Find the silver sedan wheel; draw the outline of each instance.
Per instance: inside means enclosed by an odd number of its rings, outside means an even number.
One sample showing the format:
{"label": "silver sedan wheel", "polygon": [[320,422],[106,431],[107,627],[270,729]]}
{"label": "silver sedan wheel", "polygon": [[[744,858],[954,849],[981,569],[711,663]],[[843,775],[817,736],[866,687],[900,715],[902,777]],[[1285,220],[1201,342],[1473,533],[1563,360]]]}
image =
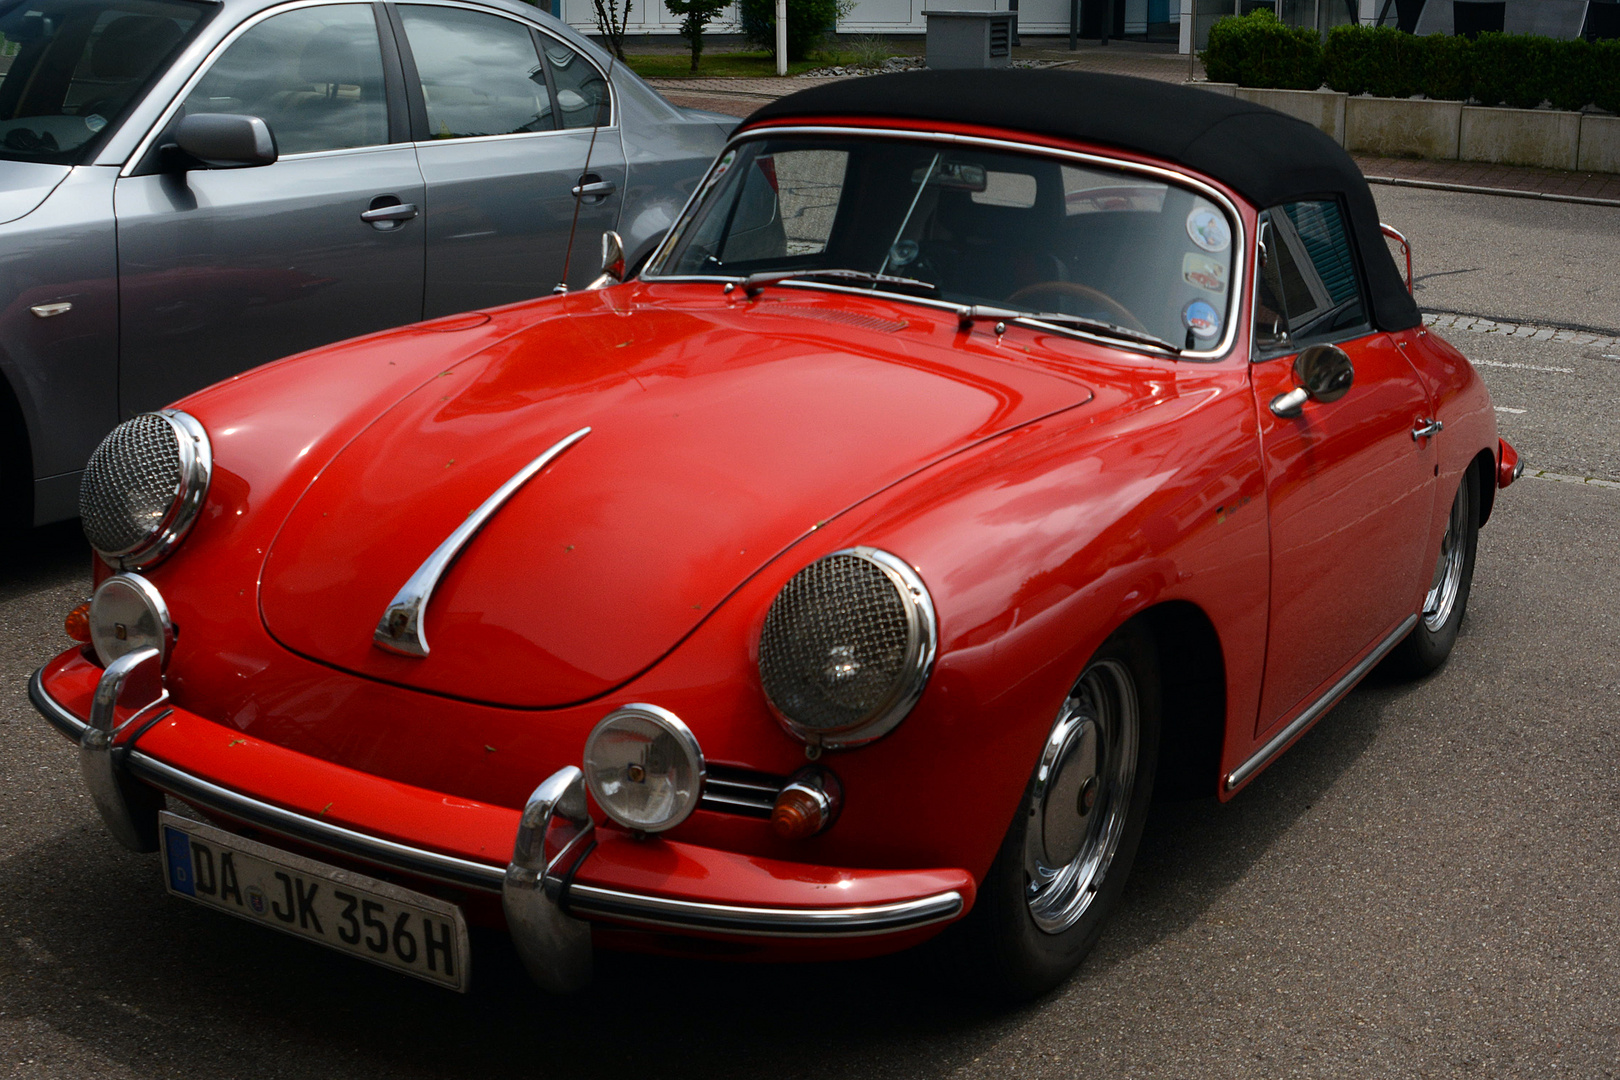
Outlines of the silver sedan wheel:
{"label": "silver sedan wheel", "polygon": [[1430,632],[1437,632],[1450,620],[1458,598],[1466,560],[1466,534],[1471,513],[1468,483],[1460,485],[1454,500],[1429,591],[1426,596],[1423,609],[1424,624]]}
{"label": "silver sedan wheel", "polygon": [[1073,927],[1084,915],[1101,888],[1124,833],[1136,774],[1141,720],[1135,681],[1129,668],[1116,659],[1097,660],[1083,672],[1060,711],[1044,748],[1029,803],[1025,850],[1026,898],[1033,923],[1047,934],[1059,934]]}

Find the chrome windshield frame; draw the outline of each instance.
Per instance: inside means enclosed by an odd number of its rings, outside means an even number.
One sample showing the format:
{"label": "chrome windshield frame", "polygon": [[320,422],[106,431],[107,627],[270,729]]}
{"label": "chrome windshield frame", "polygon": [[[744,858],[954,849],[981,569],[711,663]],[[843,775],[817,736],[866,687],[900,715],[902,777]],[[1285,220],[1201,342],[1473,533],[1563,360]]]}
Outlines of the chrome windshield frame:
{"label": "chrome windshield frame", "polygon": [[[1012,321],[1051,332],[1113,347],[1207,363],[1227,357],[1236,342],[1244,308],[1246,275],[1238,270],[1247,266],[1249,244],[1242,213],[1232,199],[1211,184],[1175,170],[1084,151],[1070,150],[1014,140],[927,130],[817,124],[813,125],[785,125],[754,128],[733,136],[719,153],[668,232],[645,264],[650,268],[658,265],[681,239],[683,225],[719,178],[714,173],[720,162],[746,142],[782,136],[873,138],[931,142],[1047,157],[1064,162],[1134,173],[1196,192],[1224,210],[1232,227],[1233,275],[1225,325],[1221,339],[1213,348],[1185,350],[1170,354],[1152,346],[1108,335],[1040,321],[1035,313]],[[780,281],[781,286],[876,296],[952,311],[962,310],[963,304],[867,287],[841,286],[818,281]],[[644,270],[639,279],[649,282],[699,282],[736,283],[744,280],[744,275],[690,275],[656,274]]]}

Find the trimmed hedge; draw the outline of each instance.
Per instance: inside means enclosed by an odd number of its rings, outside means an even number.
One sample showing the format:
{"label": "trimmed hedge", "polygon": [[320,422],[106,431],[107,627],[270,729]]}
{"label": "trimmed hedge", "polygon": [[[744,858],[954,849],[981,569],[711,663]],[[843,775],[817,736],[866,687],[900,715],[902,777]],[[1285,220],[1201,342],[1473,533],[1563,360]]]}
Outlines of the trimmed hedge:
{"label": "trimmed hedge", "polygon": [[1321,86],[1322,54],[1315,30],[1285,26],[1270,9],[1260,8],[1245,16],[1223,18],[1214,22],[1209,35],[1209,48],[1201,54],[1208,78],[1213,81],[1235,82],[1244,87],[1311,90]]}
{"label": "trimmed hedge", "polygon": [[1540,36],[1484,33],[1474,40],[1444,35],[1417,37],[1392,27],[1338,26],[1321,45],[1311,30],[1285,27],[1265,8],[1248,15],[1219,19],[1211,29],[1208,50],[1201,54],[1209,79],[1257,88],[1314,89],[1324,83],[1337,92],[1392,97],[1424,96],[1439,100],[1476,100],[1481,104],[1533,109],[1545,101],[1562,110],[1577,111],[1590,104],[1620,114],[1620,41],[1559,40]]}

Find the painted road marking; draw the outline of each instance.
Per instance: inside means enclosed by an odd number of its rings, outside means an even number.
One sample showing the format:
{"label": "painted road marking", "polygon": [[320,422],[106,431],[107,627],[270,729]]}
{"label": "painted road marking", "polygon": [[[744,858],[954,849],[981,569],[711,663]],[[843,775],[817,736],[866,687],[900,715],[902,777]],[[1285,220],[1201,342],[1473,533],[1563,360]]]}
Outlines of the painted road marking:
{"label": "painted road marking", "polygon": [[1574,369],[1526,364],[1521,363],[1483,360],[1472,360],[1471,363],[1475,366],[1516,369],[1549,373],[1574,374]]}
{"label": "painted road marking", "polygon": [[1520,408],[1515,408],[1499,406],[1494,406],[1495,411],[1499,413],[1505,413],[1517,415],[1524,414],[1527,410]]}

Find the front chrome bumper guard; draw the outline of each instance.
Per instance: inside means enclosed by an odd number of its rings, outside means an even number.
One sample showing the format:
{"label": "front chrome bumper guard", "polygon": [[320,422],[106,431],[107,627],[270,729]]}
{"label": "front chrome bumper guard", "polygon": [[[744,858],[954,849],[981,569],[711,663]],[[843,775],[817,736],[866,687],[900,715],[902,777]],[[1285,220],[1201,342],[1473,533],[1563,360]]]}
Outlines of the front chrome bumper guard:
{"label": "front chrome bumper guard", "polygon": [[[141,752],[134,746],[141,733],[166,714],[168,699],[156,650],[144,648],[110,664],[97,687],[88,724],[56,701],[44,688],[42,667],[29,680],[29,698],[46,720],[80,746],[81,769],[99,811],[115,838],[135,852],[157,850],[156,818],[165,792],[236,821],[394,871],[500,896],[515,946],[533,978],[551,992],[575,991],[591,979],[591,918],[681,930],[761,937],[811,939],[883,935],[935,924],[960,915],[965,902],[957,890],[891,903],[813,909],[722,904],[623,891],[575,881],[573,876],[593,848],[595,826],[587,811],[583,773],[572,765],[555,772],[535,789],[522,812],[511,861],[505,868],[403,844],[292,811],[210,782]],[[131,711],[122,724],[114,723],[118,706]]]}

